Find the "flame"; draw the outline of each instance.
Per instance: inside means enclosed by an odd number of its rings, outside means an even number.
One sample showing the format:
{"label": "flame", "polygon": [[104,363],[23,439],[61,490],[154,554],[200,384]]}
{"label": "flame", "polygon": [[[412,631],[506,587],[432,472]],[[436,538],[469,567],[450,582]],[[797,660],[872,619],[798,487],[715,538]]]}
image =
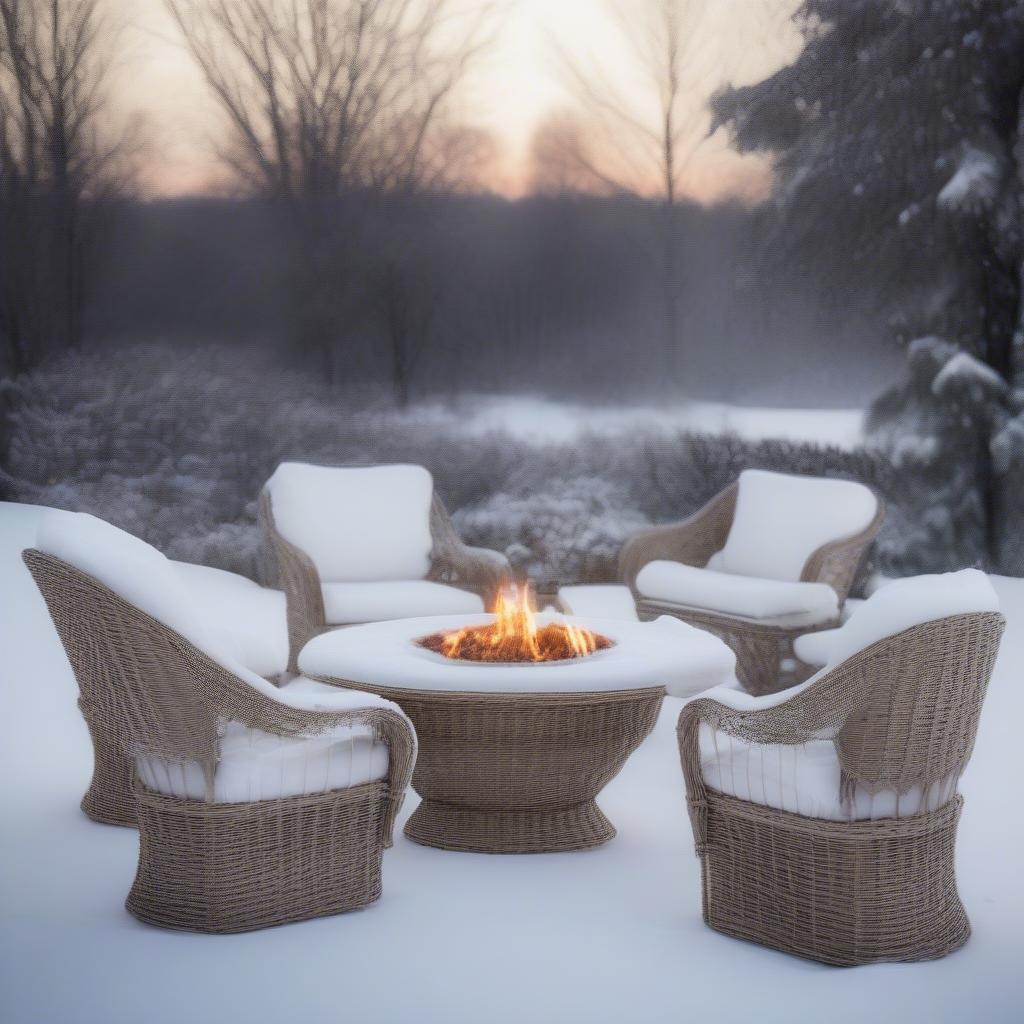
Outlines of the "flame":
{"label": "flame", "polygon": [[418,640],[420,645],[452,659],[486,662],[540,662],[578,658],[611,646],[611,641],[605,637],[570,623],[552,623],[538,627],[535,604],[529,584],[516,585],[498,594],[494,609],[495,621],[489,625],[467,627],[452,631],[433,634]]}

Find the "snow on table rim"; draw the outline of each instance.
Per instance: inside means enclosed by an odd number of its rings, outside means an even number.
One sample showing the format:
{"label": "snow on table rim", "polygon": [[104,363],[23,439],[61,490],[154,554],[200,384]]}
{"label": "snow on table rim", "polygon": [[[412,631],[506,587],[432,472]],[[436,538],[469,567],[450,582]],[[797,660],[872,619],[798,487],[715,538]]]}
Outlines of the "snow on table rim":
{"label": "snow on table rim", "polygon": [[383,687],[463,692],[516,692],[531,693],[596,692],[664,685],[670,695],[688,696],[726,681],[734,671],[735,656],[719,638],[667,616],[648,623],[542,613],[538,614],[538,623],[569,622],[608,636],[615,646],[578,659],[546,663],[479,663],[447,659],[417,645],[416,640],[431,633],[494,622],[493,614],[424,617],[365,624],[323,634],[309,642],[299,656],[299,669],[304,675]]}

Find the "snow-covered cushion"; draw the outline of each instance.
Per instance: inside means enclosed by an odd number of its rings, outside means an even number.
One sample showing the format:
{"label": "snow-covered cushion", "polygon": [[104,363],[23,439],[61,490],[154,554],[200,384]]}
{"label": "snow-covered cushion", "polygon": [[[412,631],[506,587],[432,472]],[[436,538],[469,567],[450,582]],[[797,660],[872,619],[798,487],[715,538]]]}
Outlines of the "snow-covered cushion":
{"label": "snow-covered cushion", "polygon": [[799,660],[808,665],[818,667],[828,664],[831,646],[838,629],[828,629],[802,635],[796,638],[794,642],[794,652]]}
{"label": "snow-covered cushion", "polygon": [[833,742],[827,738],[796,745],[752,744],[715,730],[702,723],[699,737],[702,774],[707,785],[714,790],[755,803],[814,818],[844,821],[911,815],[924,810],[934,810],[949,800],[955,791],[957,779],[951,776],[924,789],[918,786],[898,796],[893,789],[872,794],[857,786],[849,803],[840,799],[840,765]]}
{"label": "snow-covered cushion", "polygon": [[789,582],[772,579],[749,577],[694,567],[675,562],[658,560],[647,564],[636,577],[636,588],[642,597],[660,602],[713,611],[754,619],[784,619],[795,626],[810,625],[838,617],[838,599],[834,589],[823,583]]}
{"label": "snow-covered cushion", "polygon": [[479,595],[458,588],[426,580],[393,581],[341,583],[337,582],[324,583],[322,587],[326,622],[332,625],[342,625],[414,617],[464,613],[477,614],[484,611],[484,602]]}
{"label": "snow-covered cushion", "polygon": [[255,673],[267,677],[273,677],[286,672],[289,652],[285,595],[280,591],[263,587],[240,575],[211,567],[171,561],[172,566],[186,584],[191,605],[212,637],[234,651],[239,661]]}
{"label": "snow-covered cushion", "polygon": [[300,463],[281,463],[266,485],[272,501],[275,526],[284,538],[304,551],[312,560],[322,580],[343,582],[422,579],[429,570],[432,550],[430,519],[433,483],[430,473],[419,465],[394,465],[354,468],[323,467]]}
{"label": "snow-covered cushion", "polygon": [[[389,751],[386,745],[375,741],[371,729],[362,725],[344,725],[316,735],[284,737],[249,728],[237,722],[225,722],[222,727],[219,743],[219,759],[214,776],[214,802],[229,803],[271,799],[343,789],[386,778],[389,766]],[[202,769],[196,761],[170,761],[140,752],[136,757],[137,771],[143,784],[153,790],[181,798],[206,800],[206,788]],[[333,688],[307,679],[297,679],[281,690],[308,696],[319,694],[326,701],[334,700]]]}
{"label": "snow-covered cushion", "polygon": [[162,553],[142,540],[92,515],[52,510],[42,516],[38,528],[36,546],[40,551],[62,560],[97,580],[126,601],[180,634],[208,653],[215,644],[195,610],[192,597],[184,580]]}
{"label": "snow-covered cushion", "polygon": [[870,489],[861,484],[850,481],[781,474],[758,470],[747,470],[740,474],[735,514],[725,545],[709,562],[707,567],[724,572],[771,579],[798,581],[809,556],[825,543],[854,535],[868,526],[877,512],[877,501]]}
{"label": "snow-covered cushion", "polygon": [[161,552],[134,536],[88,514],[51,510],[41,518],[35,547],[72,565],[101,582],[124,599],[177,632],[226,670],[272,701],[299,710],[330,711],[360,708],[385,708],[402,715],[401,709],[395,704],[370,693],[321,686],[306,679],[307,685],[294,684],[281,689],[244,665],[239,659],[233,645],[227,644],[222,634],[208,633],[193,610],[192,600],[179,574]]}
{"label": "snow-covered cushion", "polygon": [[876,641],[929,621],[967,613],[999,611],[998,597],[986,574],[976,569],[966,569],[957,572],[910,577],[893,581],[878,590],[858,607],[843,626],[837,629],[798,638],[795,644],[796,655],[808,664],[834,666]]}
{"label": "snow-covered cushion", "polygon": [[579,585],[561,587],[558,592],[558,603],[562,610],[570,615],[638,621],[634,597],[628,587],[617,585]]}

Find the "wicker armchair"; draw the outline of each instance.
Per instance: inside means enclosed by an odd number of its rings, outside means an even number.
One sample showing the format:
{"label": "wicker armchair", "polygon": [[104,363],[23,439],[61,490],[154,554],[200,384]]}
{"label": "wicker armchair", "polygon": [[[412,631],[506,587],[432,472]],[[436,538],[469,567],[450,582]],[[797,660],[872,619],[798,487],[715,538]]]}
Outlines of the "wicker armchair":
{"label": "wicker armchair", "polygon": [[[407,718],[393,705],[363,693],[330,691],[306,679],[280,689],[206,646],[200,623],[183,633],[117,593],[93,573],[54,554],[31,548],[22,555],[46,602],[81,689],[80,705],[94,740],[96,765],[92,784],[83,804],[92,817],[140,827],[139,866],[125,907],[141,920],[165,927],[211,932],[236,932],[351,910],[380,896],[382,848],[391,844],[394,821],[410,781],[416,740]],[[151,551],[136,565],[151,571],[132,588],[134,598],[150,587],[153,609],[167,608],[175,577],[160,572],[159,553],[130,536],[136,550]],[[59,545],[65,555],[84,538],[122,533],[86,516],[90,522],[76,541]],[[224,748],[233,741],[236,755],[230,760]],[[58,529],[75,531],[64,516]],[[355,768],[356,751],[364,758]]]}
{"label": "wicker armchair", "polygon": [[685,706],[678,721],[678,740],[696,849],[702,865],[702,906],[705,923],[718,931],[831,965],[936,959],[962,946],[971,932],[957,889],[954,872],[954,843],[962,802],[956,786],[973,748],[980,710],[1005,623],[1000,613],[990,610],[951,615],[913,625],[892,636],[882,637],[788,692],[758,698],[721,688]]}
{"label": "wicker armchair", "polygon": [[[426,470],[421,467],[327,467],[283,462],[260,494],[259,518],[265,542],[277,571],[279,585],[286,593],[289,642],[289,670],[296,673],[299,652],[311,638],[334,628],[382,618],[394,618],[421,615],[482,611],[510,576],[510,566],[504,554],[463,544],[458,536]],[[410,601],[402,601],[394,613],[375,614],[371,603],[357,615],[330,616],[325,606],[325,586],[331,586],[330,576],[319,568],[316,558],[303,548],[299,525],[285,530],[274,515],[274,480],[287,470],[334,475],[340,482],[348,474],[397,469],[412,470],[426,477],[430,502],[424,506],[430,549],[423,571],[402,582],[421,581],[431,585]],[[338,546],[359,541],[339,530]],[[371,574],[356,582],[380,587]],[[417,509],[411,508],[408,513],[416,526]],[[358,502],[358,484],[348,501]]]}
{"label": "wicker armchair", "polygon": [[[680,522],[655,526],[636,533],[625,545],[620,555],[619,574],[633,594],[640,619],[651,619],[667,613],[720,636],[737,655],[737,677],[748,691],[755,694],[771,693],[799,681],[800,677],[780,672],[780,664],[793,658],[793,640],[811,630],[834,628],[861,562],[884,521],[884,503],[875,497],[874,513],[867,524],[851,534],[833,536],[808,554],[801,570],[793,575],[793,583],[826,585],[831,606],[814,620],[801,613],[757,617],[703,607],[698,603],[671,601],[643,593],[641,572],[653,563],[672,563],[702,569],[715,569],[715,561],[728,543],[736,515],[738,493],[746,471],[740,481],[727,488],[691,516]],[[763,544],[770,545],[773,539],[766,536]]]}

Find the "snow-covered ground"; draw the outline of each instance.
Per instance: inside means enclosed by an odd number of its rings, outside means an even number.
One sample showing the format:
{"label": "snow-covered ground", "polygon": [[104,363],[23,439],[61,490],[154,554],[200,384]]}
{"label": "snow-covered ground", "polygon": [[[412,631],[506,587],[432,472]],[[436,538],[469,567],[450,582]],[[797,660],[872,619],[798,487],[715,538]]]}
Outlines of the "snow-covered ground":
{"label": "snow-covered ground", "polygon": [[[856,448],[862,439],[863,410],[856,409],[809,409],[750,407],[708,402],[694,402],[662,407],[647,405],[579,405],[535,396],[468,396],[458,400],[458,430],[470,436],[499,430],[529,443],[571,443],[582,434],[621,434],[640,429],[666,432],[687,431],[711,434],[734,433],[749,440],[767,438],[803,441],[849,449]],[[455,414],[452,408],[435,402],[426,402],[410,407],[404,418],[441,427],[449,425]],[[404,414],[388,413],[400,422]]]}
{"label": "snow-covered ground", "polygon": [[958,847],[958,875],[975,934],[964,950],[936,963],[835,970],[726,938],[707,929],[700,920],[698,864],[693,852],[673,731],[681,701],[668,699],[656,729],[600,800],[620,832],[609,845],[591,852],[516,857],[460,854],[418,847],[400,836],[385,857],[384,899],[362,912],[239,936],[219,937],[160,931],[138,923],[122,909],[136,862],[136,832],[92,823],[77,808],[92,766],[88,736],[75,707],[75,683],[37,592],[17,556],[33,541],[37,509],[0,504],[0,651],[3,692],[0,731],[0,1013],[3,1024],[281,1022],[352,1020],[425,1024],[525,1022],[838,1021],[1018,1021],[1024,1004],[1024,883],[1021,868],[1024,828],[1019,807],[1021,723],[1024,718],[1024,580],[996,580],[1010,623],[985,710],[975,755],[962,784],[966,800]]}

